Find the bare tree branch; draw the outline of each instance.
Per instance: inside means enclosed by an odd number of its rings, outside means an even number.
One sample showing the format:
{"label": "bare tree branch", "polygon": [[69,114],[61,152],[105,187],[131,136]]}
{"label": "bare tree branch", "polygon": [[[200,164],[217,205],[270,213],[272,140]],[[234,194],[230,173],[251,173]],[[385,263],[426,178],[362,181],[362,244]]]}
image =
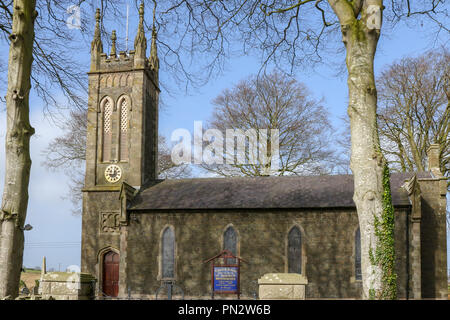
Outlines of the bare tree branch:
{"label": "bare tree branch", "polygon": [[[312,98],[305,85],[278,72],[273,72],[259,77],[254,76],[242,81],[233,88],[224,90],[213,102],[216,106],[208,128],[220,130],[225,138],[227,129],[239,129],[244,131],[254,129],[258,137],[263,129],[268,130],[268,140],[270,140],[270,129],[279,129],[279,136],[280,166],[277,172],[271,173],[276,175],[322,174],[333,172],[336,158],[331,147],[331,135],[332,131],[327,112],[320,102]],[[211,172],[224,176],[234,176],[238,175],[253,176],[266,175],[271,165],[270,161],[266,163],[261,162],[260,158],[255,162],[249,160],[258,157],[247,149],[245,153],[245,163],[201,165],[201,167]],[[235,157],[236,145],[230,154],[226,149],[216,150],[225,159]],[[267,150],[269,159],[273,156],[268,145]]]}

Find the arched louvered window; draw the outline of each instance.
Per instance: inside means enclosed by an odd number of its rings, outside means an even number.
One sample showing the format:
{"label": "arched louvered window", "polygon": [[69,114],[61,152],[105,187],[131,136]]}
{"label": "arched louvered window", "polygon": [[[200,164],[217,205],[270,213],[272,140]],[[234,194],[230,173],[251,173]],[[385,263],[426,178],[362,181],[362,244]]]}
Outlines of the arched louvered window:
{"label": "arched louvered window", "polygon": [[360,229],[358,228],[355,233],[355,279],[358,280],[362,280],[361,261],[361,240]]}
{"label": "arched louvered window", "polygon": [[288,238],[288,273],[295,273],[302,274],[302,241],[301,232],[298,227],[294,227],[289,231]]}
{"label": "arched louvered window", "polygon": [[171,279],[175,278],[175,237],[173,229],[168,226],[164,231],[162,235],[162,279]]}
{"label": "arched louvered window", "polygon": [[120,160],[123,161],[127,161],[128,159],[128,138],[129,116],[129,104],[128,99],[124,98],[120,101],[120,133],[119,140]]}
{"label": "arched louvered window", "polygon": [[102,157],[104,162],[107,162],[111,160],[111,155],[112,133],[112,123],[111,119],[113,110],[113,106],[112,101],[108,98],[106,98],[103,105],[103,145],[102,152],[103,156]]}
{"label": "arched louvered window", "polygon": [[[226,230],[224,234],[224,241],[223,246],[224,250],[228,250],[235,256],[237,256],[237,252],[238,238],[237,233],[233,227],[229,226]],[[236,259],[227,259],[229,260],[225,262],[229,264],[233,264],[237,263]]]}

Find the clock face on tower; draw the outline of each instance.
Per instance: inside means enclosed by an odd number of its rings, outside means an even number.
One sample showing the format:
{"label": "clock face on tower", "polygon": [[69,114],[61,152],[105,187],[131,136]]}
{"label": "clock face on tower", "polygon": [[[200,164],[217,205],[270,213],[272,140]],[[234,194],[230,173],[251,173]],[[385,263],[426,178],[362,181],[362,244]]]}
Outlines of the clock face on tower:
{"label": "clock face on tower", "polygon": [[118,165],[114,165],[114,164],[108,166],[105,171],[105,177],[108,182],[113,183],[114,183],[120,180],[122,175],[122,171],[120,167]]}

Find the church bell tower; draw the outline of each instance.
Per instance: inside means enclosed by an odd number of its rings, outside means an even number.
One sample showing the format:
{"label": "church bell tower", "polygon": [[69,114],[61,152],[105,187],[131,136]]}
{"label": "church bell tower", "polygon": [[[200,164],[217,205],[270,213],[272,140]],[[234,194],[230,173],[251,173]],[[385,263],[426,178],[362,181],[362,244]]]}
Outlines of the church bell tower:
{"label": "church bell tower", "polygon": [[96,13],[96,29],[91,48],[91,69],[89,73],[89,100],[87,144],[86,157],[87,162],[86,181],[86,187],[99,186],[114,186],[124,181],[133,186],[140,186],[148,180],[154,180],[157,176],[157,154],[158,98],[159,94],[158,81],[158,75],[159,63],[157,55],[155,30],[153,31],[150,59],[146,57],[147,42],[144,31],[143,22],[144,9],[142,5],[139,10],[140,20],[134,46],[134,51],[116,53],[116,32],[112,31],[111,40],[112,44],[110,56],[102,52],[102,44],[100,36],[100,11]]}
{"label": "church bell tower", "polygon": [[158,115],[159,85],[158,75],[159,71],[159,60],[157,54],[155,27],[153,28],[150,52],[150,56],[146,57],[147,41],[144,30],[144,7],[142,3],[139,9],[139,24],[134,43],[134,50],[128,52],[120,51],[117,55],[116,48],[117,33],[112,30],[110,54],[104,53],[100,30],[100,12],[97,8],[95,32],[91,47],[91,66],[88,74],[89,82],[85,186],[83,190],[83,205],[82,270],[97,276],[101,288],[102,276],[102,255],[109,251],[119,254],[119,219],[120,207],[119,192],[123,182],[137,189],[145,183],[157,178]]}

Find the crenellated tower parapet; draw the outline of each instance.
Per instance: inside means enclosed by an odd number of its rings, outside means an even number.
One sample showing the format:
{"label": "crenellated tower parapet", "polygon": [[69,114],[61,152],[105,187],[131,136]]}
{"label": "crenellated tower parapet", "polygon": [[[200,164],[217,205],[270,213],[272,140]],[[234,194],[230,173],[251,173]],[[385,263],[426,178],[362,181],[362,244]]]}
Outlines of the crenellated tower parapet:
{"label": "crenellated tower parapet", "polygon": [[89,75],[100,74],[100,86],[109,87],[124,86],[127,80],[120,80],[121,76],[111,76],[110,73],[120,73],[131,72],[134,70],[144,70],[147,76],[159,90],[159,59],[157,55],[156,32],[153,26],[150,54],[148,58],[146,54],[147,50],[147,41],[144,28],[144,6],[142,2],[139,9],[139,22],[134,43],[134,49],[129,51],[121,51],[117,53],[116,43],[117,35],[114,29],[111,34],[111,49],[109,54],[103,51],[103,46],[101,38],[100,25],[100,9],[96,10],[96,22],[94,38],[91,44],[91,67]]}

